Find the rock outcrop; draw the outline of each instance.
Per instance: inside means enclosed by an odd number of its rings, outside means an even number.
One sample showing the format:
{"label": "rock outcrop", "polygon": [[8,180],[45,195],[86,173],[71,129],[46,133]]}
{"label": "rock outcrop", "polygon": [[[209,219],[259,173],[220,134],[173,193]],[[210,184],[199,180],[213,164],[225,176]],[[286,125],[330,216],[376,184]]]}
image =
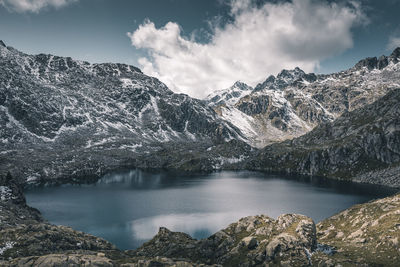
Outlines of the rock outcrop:
{"label": "rock outcrop", "polygon": [[308,265],[309,261],[309,252],[316,248],[316,232],[314,222],[306,216],[293,214],[286,214],[280,216],[275,220],[264,215],[244,217],[237,222],[207,238],[202,240],[196,240],[183,233],[179,233],[171,232],[167,229],[161,227],[158,234],[150,241],[146,243],[136,251],[130,252],[135,256],[151,257],[158,256],[163,256],[173,258],[182,257],[191,261],[209,264],[217,264],[225,266],[255,266],[267,263],[272,263],[276,264],[284,262],[293,266]]}

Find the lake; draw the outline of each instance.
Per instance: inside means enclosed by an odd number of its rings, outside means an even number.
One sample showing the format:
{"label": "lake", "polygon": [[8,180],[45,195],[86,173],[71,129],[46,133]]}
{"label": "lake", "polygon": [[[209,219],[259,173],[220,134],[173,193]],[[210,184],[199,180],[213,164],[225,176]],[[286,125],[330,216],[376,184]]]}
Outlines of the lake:
{"label": "lake", "polygon": [[93,185],[66,185],[54,187],[38,187],[27,190],[26,195],[28,204],[40,210],[45,218],[54,224],[70,226],[77,230],[83,231],[103,238],[113,243],[120,249],[134,249],[153,237],[157,233],[160,226],[164,226],[171,230],[185,232],[196,238],[204,238],[245,216],[263,214],[274,218],[284,213],[300,213],[311,217],[317,222],[353,205],[391,194],[394,190],[372,186],[310,178],[292,178],[255,172],[222,172],[200,175],[175,174],[166,172],[154,173],[135,170],[127,172],[108,174]]}

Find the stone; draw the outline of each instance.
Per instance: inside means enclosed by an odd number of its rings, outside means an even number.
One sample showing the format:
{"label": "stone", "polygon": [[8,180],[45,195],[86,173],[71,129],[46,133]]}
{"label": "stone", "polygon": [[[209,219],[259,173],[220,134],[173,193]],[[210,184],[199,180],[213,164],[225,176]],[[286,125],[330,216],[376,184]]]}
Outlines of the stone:
{"label": "stone", "polygon": [[251,236],[249,236],[244,238],[243,237],[242,241],[244,245],[245,246],[249,249],[251,250],[252,249],[256,248],[258,246],[258,242],[256,238]]}

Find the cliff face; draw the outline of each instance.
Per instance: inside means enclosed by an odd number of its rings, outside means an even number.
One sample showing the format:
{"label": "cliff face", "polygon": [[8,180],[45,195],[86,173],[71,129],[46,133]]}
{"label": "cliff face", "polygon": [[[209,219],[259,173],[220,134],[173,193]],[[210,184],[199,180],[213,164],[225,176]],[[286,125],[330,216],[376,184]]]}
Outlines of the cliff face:
{"label": "cliff face", "polygon": [[68,227],[52,225],[43,220],[39,212],[27,206],[19,188],[11,179],[1,179],[0,192],[0,262],[0,266],[172,266],[337,266],[398,266],[400,251],[399,241],[400,237],[400,194],[352,207],[315,225],[311,219],[303,215],[291,214],[284,214],[275,219],[262,215],[245,217],[223,229],[206,239],[196,240],[184,233],[172,232],[165,228],[161,228],[155,237],[136,250],[128,251],[120,251],[107,241],[72,229]]}

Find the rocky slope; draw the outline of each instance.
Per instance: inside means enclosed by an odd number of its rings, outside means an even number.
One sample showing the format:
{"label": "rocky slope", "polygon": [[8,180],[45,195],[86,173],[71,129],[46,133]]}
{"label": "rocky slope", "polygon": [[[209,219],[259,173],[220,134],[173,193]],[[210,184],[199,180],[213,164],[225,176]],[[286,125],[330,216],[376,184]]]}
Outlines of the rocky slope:
{"label": "rocky slope", "polygon": [[[67,58],[41,54],[37,55],[27,55],[11,47],[6,47],[2,41],[0,48],[0,173],[10,172],[25,181],[71,178],[85,176],[97,176],[111,169],[140,165],[139,159],[164,148],[197,144],[209,147],[231,140],[246,140],[241,132],[231,124],[220,119],[215,112],[201,101],[182,94],[175,94],[157,79],[145,75],[137,68],[122,64],[92,64]],[[158,166],[163,164],[161,158]]]}
{"label": "rocky slope", "polygon": [[[369,58],[362,60],[352,68],[342,72],[325,75],[307,74],[299,68],[292,70],[284,70],[276,76],[270,76],[262,83],[257,85],[253,90],[244,84],[220,91],[207,98],[209,103],[221,117],[238,127],[246,135],[253,146],[263,147],[269,144],[294,138],[302,135],[310,131],[319,124],[332,121],[345,112],[351,111],[373,102],[393,89],[400,87],[400,48],[396,48],[390,56],[383,56],[379,58]],[[237,89],[246,88],[241,91]]]}
{"label": "rocky slope", "polygon": [[400,262],[400,194],[394,196],[354,206],[317,224],[317,236],[318,242],[334,247],[336,252],[331,258],[321,253],[315,253],[312,258],[313,262],[319,262],[323,261],[332,265],[333,263],[345,266],[397,266]]}
{"label": "rocky slope", "polygon": [[262,215],[245,217],[223,229],[206,239],[196,240],[184,233],[172,232],[165,228],[160,228],[159,233],[151,240],[136,250],[128,251],[120,251],[105,240],[62,226],[55,226],[44,221],[38,211],[27,206],[19,186],[10,178],[0,178],[0,197],[0,266],[7,266],[311,266],[398,266],[400,251],[399,241],[400,235],[400,194],[352,207],[315,225],[311,219],[303,215],[285,214],[275,219]]}
{"label": "rocky slope", "polygon": [[153,257],[159,255],[174,258],[182,257],[198,263],[217,264],[225,266],[260,266],[265,263],[278,264],[285,264],[289,266],[307,266],[309,263],[310,252],[317,249],[315,224],[311,219],[303,215],[289,214],[278,216],[277,221],[265,215],[244,217],[237,222],[207,238],[202,240],[195,240],[183,233],[177,233],[171,232],[167,229],[161,227],[158,234],[150,241],[146,243],[139,249],[130,253],[135,256]]}
{"label": "rocky slope", "polygon": [[272,145],[257,152],[257,156],[250,162],[248,168],[282,172],[295,173],[341,179],[400,187],[399,167],[400,163],[400,89],[392,91],[377,101],[354,111],[345,113],[333,122],[322,124],[309,133],[301,137]]}

